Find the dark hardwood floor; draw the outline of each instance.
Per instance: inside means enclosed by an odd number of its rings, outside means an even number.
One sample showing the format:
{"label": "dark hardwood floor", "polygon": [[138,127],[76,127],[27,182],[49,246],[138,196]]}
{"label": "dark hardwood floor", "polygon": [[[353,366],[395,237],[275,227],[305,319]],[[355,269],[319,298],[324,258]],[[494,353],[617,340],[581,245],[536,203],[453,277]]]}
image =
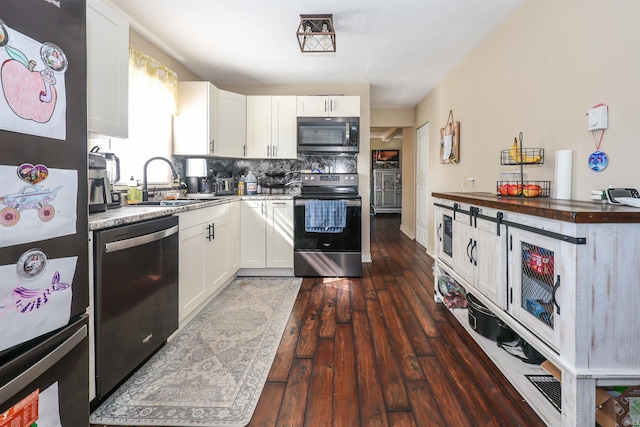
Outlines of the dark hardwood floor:
{"label": "dark hardwood floor", "polygon": [[432,261],[423,247],[399,232],[400,218],[396,215],[378,215],[371,218],[372,263],[363,264],[363,277],[356,279],[335,279],[305,278],[298,296],[250,426],[316,426],[320,427],[423,426],[519,426],[534,427],[545,425],[491,362],[449,312],[433,302]]}
{"label": "dark hardwood floor", "polygon": [[305,278],[250,426],[419,426],[541,426],[545,425],[450,314],[433,301],[432,260],[423,247],[400,232],[399,215],[378,215],[371,218],[372,263],[363,264],[363,277],[359,279],[327,279]]}

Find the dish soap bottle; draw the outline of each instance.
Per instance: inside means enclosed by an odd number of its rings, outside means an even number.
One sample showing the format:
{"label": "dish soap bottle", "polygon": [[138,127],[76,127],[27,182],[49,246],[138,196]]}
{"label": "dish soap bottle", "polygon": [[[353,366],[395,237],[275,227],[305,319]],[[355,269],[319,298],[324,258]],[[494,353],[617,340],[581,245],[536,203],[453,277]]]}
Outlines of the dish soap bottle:
{"label": "dish soap bottle", "polygon": [[238,182],[238,189],[237,194],[240,195],[244,195],[245,193],[245,178],[243,174],[239,179]]}
{"label": "dish soap bottle", "polygon": [[247,195],[253,195],[257,194],[257,180],[256,178],[250,170],[245,178],[246,192]]}
{"label": "dish soap bottle", "polygon": [[131,176],[130,179],[127,184],[127,203],[130,204],[136,204],[138,200],[137,193],[137,183],[133,176]]}

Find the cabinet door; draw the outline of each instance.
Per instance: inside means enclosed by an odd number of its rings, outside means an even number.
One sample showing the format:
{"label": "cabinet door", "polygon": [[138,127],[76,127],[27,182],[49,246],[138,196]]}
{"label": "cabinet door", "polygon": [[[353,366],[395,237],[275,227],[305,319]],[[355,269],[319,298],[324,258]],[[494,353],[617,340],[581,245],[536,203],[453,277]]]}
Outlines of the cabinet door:
{"label": "cabinet door", "polygon": [[457,212],[454,220],[452,233],[453,233],[452,245],[453,259],[453,267],[458,274],[469,283],[473,282],[474,263],[471,254],[474,242],[474,235],[472,226],[470,224],[470,215]]}
{"label": "cabinet door", "polygon": [[266,158],[273,157],[272,148],[272,96],[247,96],[247,130],[246,157],[251,158],[258,158],[262,159]]}
{"label": "cabinet door", "polygon": [[209,296],[216,292],[223,284],[228,277],[228,263],[227,259],[228,255],[228,245],[229,229],[228,218],[225,216],[205,224],[205,275],[207,294]]}
{"label": "cabinet door", "polygon": [[180,323],[201,304],[207,297],[204,272],[205,259],[203,242],[204,242],[203,226],[201,224],[185,229],[181,229],[179,233],[179,318]]}
{"label": "cabinet door", "polygon": [[87,53],[88,115],[87,119],[88,131],[108,136],[123,138],[128,138],[128,62],[129,40],[129,25],[127,19],[111,8],[101,0],[88,0],[86,9],[87,25]]}
{"label": "cabinet door", "polygon": [[272,135],[271,139],[273,146],[272,153],[272,157],[277,158],[286,158],[293,159],[297,158],[297,135],[296,96],[273,96],[271,112],[272,116],[272,127],[271,125]]}
{"label": "cabinet door", "polygon": [[267,201],[267,208],[269,213],[266,243],[267,255],[266,268],[293,268],[293,200],[284,200],[282,201]]}
{"label": "cabinet door", "polygon": [[498,226],[496,223],[480,219],[477,219],[475,230],[475,241],[477,242],[472,253],[475,268],[474,281],[474,287],[483,294],[503,310],[507,309],[506,298],[507,293],[506,260],[506,227],[500,224],[500,235],[498,235]]}
{"label": "cabinet door", "polygon": [[321,117],[328,116],[329,112],[329,101],[327,96],[297,96],[297,117]]}
{"label": "cabinet door", "polygon": [[243,200],[241,203],[241,253],[240,268],[265,268],[266,264],[266,237],[267,219],[265,201],[255,201]]}
{"label": "cabinet door", "polygon": [[328,115],[334,117],[360,117],[360,96],[330,96],[328,99]]}
{"label": "cabinet door", "polygon": [[208,155],[213,154],[216,143],[215,129],[217,128],[217,88],[210,83],[205,81],[197,82],[178,82],[178,115],[174,117],[174,154],[183,155]]}
{"label": "cabinet door", "polygon": [[436,231],[435,229],[436,241],[436,256],[441,260],[451,267],[453,266],[453,211],[444,208],[436,207],[435,212],[436,221],[435,223]]}
{"label": "cabinet door", "polygon": [[515,228],[510,228],[509,235],[509,279],[512,295],[510,313],[529,329],[553,348],[558,349],[560,342],[560,309],[563,303],[555,298],[560,295],[559,288],[562,284],[562,276],[560,272],[562,264],[561,242],[550,237]]}
{"label": "cabinet door", "polygon": [[297,117],[322,117],[326,116],[335,117],[360,117],[360,96],[297,96]]}
{"label": "cabinet door", "polygon": [[241,218],[240,205],[240,201],[235,201],[230,203],[229,208],[229,228],[228,245],[227,249],[228,253],[228,268],[230,276],[236,273],[240,267],[240,244],[241,240],[240,231],[240,222]]}
{"label": "cabinet door", "polygon": [[243,157],[246,143],[247,123],[246,110],[246,96],[239,94],[223,90],[218,90],[218,106],[216,138],[214,153],[219,156],[230,157]]}

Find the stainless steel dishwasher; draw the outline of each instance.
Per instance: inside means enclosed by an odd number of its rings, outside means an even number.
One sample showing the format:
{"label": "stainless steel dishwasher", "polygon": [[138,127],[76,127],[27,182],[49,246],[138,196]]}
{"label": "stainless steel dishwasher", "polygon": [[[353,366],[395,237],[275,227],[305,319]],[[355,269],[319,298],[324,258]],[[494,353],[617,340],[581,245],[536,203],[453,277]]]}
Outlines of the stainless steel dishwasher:
{"label": "stainless steel dishwasher", "polygon": [[152,354],[165,343],[167,338],[178,328],[178,218],[171,216],[95,232],[94,246],[95,276],[96,396],[98,400],[104,399],[108,394]]}

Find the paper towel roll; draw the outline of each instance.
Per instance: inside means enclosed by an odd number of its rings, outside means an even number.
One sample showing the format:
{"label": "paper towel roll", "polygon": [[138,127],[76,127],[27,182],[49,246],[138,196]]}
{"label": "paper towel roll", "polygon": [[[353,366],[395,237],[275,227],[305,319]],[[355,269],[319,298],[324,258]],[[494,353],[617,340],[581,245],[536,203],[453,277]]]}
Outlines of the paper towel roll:
{"label": "paper towel roll", "polygon": [[555,152],[555,184],[554,199],[571,199],[572,179],[572,150],[560,150]]}

